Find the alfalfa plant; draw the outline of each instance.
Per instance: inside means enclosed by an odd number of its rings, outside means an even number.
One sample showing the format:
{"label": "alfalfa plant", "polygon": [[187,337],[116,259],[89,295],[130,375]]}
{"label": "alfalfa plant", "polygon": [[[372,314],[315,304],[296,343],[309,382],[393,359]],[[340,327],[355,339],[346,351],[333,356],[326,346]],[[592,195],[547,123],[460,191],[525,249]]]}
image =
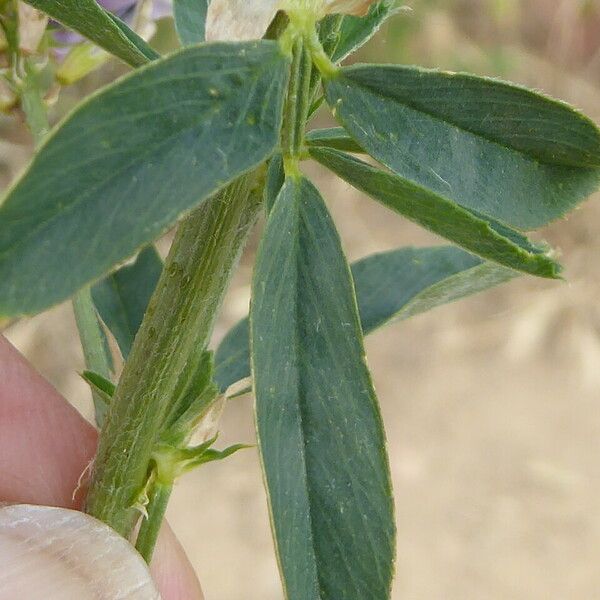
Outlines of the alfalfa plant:
{"label": "alfalfa plant", "polygon": [[[27,0],[29,4],[104,49],[101,57],[89,42],[77,43],[56,72],[61,82],[75,78],[112,53],[133,70],[83,101],[47,134],[44,96],[49,88],[47,65],[21,51],[17,2],[4,0],[2,21],[12,62],[4,76],[40,145],[30,165],[8,191],[0,207],[0,316],[33,315],[73,296],[101,431],[85,509],[130,539],[141,520],[136,547],[149,560],[174,481],[186,470],[237,451],[213,449],[214,436],[193,447],[190,440],[198,425],[216,417],[225,397],[251,387],[256,401],[256,425],[277,554],[287,599],[384,600],[390,593],[395,552],[393,503],[384,431],[363,348],[363,336],[391,321],[402,319],[523,275],[559,279],[561,269],[549,247],[530,241],[525,233],[561,217],[595,191],[600,181],[600,132],[589,119],[560,101],[499,80],[403,65],[340,65],[399,8],[395,0],[255,0],[174,0],[174,13],[183,48],[161,57],[120,19],[92,0]],[[311,158],[387,208],[450,241],[452,246],[401,249],[368,257],[349,267],[326,203],[301,168]],[[262,210],[268,215],[255,264],[250,317],[235,327],[214,354],[208,349],[214,321],[247,236]],[[126,362],[119,380],[114,383],[103,327],[113,333]],[[151,244],[178,223],[177,233],[164,267]],[[311,115],[326,104],[340,127],[311,131]],[[211,38],[253,38],[245,41],[204,41],[206,19]]]}

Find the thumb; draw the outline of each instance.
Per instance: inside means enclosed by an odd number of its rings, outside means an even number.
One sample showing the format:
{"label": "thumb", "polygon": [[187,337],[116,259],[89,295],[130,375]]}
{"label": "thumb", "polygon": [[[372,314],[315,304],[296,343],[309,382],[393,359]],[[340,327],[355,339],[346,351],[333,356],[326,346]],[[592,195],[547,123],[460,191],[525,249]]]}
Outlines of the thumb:
{"label": "thumb", "polygon": [[148,569],[142,558],[128,542],[106,525],[87,515],[68,509],[28,505],[16,505],[0,508],[0,563],[4,566],[0,575],[0,600],[23,598],[30,600],[52,599],[57,600],[87,599],[114,600],[125,598],[129,600],[159,600],[160,596],[153,582]]}

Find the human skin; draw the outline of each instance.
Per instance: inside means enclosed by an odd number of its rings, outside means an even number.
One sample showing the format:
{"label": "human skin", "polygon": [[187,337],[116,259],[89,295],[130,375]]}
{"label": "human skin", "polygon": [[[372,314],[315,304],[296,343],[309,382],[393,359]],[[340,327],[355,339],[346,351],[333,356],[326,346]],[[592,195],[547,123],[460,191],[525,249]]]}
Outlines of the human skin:
{"label": "human skin", "polygon": [[[0,335],[0,502],[34,504],[79,509],[83,498],[80,491],[73,500],[74,490],[78,489],[78,481],[94,456],[97,439],[97,431],[39,374],[31,366],[5,338]],[[166,525],[162,530],[151,567],[152,574],[164,600],[203,600],[202,592],[192,567],[171,530]]]}

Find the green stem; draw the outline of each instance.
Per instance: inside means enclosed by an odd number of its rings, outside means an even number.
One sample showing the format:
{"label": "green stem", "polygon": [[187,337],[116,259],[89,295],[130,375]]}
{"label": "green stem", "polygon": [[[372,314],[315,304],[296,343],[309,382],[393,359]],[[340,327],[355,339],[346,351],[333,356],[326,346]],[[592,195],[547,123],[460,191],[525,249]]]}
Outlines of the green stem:
{"label": "green stem", "polygon": [[150,494],[147,510],[148,515],[142,522],[136,542],[136,548],[141,555],[148,564],[150,563],[167,507],[172,491],[172,485],[168,485],[157,481],[152,487]]}
{"label": "green stem", "polygon": [[[111,356],[106,337],[98,318],[93,302],[90,288],[86,287],[78,292],[72,300],[76,323],[82,345],[86,367],[87,369],[96,373],[107,379],[111,379],[112,363]],[[97,423],[102,423],[106,410],[105,402],[92,389]]]}
{"label": "green stem", "polygon": [[303,44],[299,49],[300,57],[300,77],[299,94],[297,100],[295,126],[296,131],[294,152],[295,156],[299,156],[304,145],[306,125],[307,122],[312,100],[310,87],[312,71],[312,62],[310,54]]}
{"label": "green stem", "polygon": [[21,107],[25,116],[25,120],[34,140],[36,147],[40,145],[49,130],[49,124],[46,105],[43,100],[43,93],[40,81],[40,77],[36,70],[35,65],[26,59],[23,64],[23,78],[20,82],[19,91]]}
{"label": "green stem", "polygon": [[282,133],[282,150],[285,158],[289,158],[296,155],[297,140],[297,114],[300,91],[302,61],[303,55],[303,42],[301,38],[297,38],[294,42],[293,49],[293,55],[288,93],[285,107],[284,122]]}
{"label": "green stem", "polygon": [[311,57],[305,46],[303,37],[298,35],[294,41],[293,48],[293,57],[290,81],[285,109],[285,123],[282,135],[282,149],[286,168],[295,172],[297,168],[297,162],[301,155],[304,144],[306,124],[311,104],[311,85],[312,63]]}
{"label": "green stem", "polygon": [[17,0],[2,0],[0,3],[0,23],[6,40],[10,55],[11,67],[14,75],[17,70],[20,58],[19,43],[19,30],[18,7]]}
{"label": "green stem", "polygon": [[[323,40],[322,45],[322,51],[330,58],[336,50],[340,40],[339,35],[344,18],[344,15],[336,15],[331,17],[327,25],[328,29],[327,34]],[[311,102],[314,104],[317,99],[317,95],[319,91],[321,80],[321,72],[317,69],[313,69],[311,75],[310,92]],[[321,31],[318,32],[319,39],[321,39]],[[315,45],[314,38],[312,44],[313,47]],[[312,36],[312,32],[306,35]]]}
{"label": "green stem", "polygon": [[39,75],[33,71],[31,67],[27,67],[28,72],[22,82],[21,95],[21,107],[25,116],[28,127],[34,139],[35,147],[39,146],[45,137],[49,130],[49,125],[46,108],[43,100],[39,82]]}
{"label": "green stem", "polygon": [[312,27],[313,28],[305,28],[304,33],[304,39],[314,64],[317,68],[322,78],[326,80],[334,78],[339,74],[340,70],[331,60],[331,59],[327,52],[322,45],[316,28]]}
{"label": "green stem", "polygon": [[180,226],[156,290],[152,298],[117,387],[101,436],[86,505],[86,512],[108,524],[125,537],[129,537],[139,515],[133,506],[148,477],[152,451],[163,429],[179,379],[193,353],[208,344],[217,312],[251,225],[258,214],[260,194],[255,193],[257,174],[243,177],[204,203]]}

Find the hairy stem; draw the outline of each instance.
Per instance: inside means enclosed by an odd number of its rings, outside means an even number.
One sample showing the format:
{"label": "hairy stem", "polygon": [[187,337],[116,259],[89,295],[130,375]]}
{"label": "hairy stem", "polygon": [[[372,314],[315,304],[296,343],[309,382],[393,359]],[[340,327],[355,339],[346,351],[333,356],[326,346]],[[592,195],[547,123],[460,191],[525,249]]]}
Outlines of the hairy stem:
{"label": "hairy stem", "polygon": [[309,53],[305,46],[302,36],[298,35],[294,41],[293,48],[293,57],[290,81],[285,108],[284,128],[282,134],[282,150],[287,170],[296,171],[298,159],[301,155],[304,144],[305,129],[311,104],[311,85],[312,61]]}
{"label": "hairy stem", "polygon": [[86,505],[87,512],[105,522],[126,537],[130,536],[139,514],[133,506],[147,479],[153,449],[161,433],[180,378],[190,357],[199,348],[205,348],[211,335],[216,314],[250,228],[258,214],[259,196],[255,191],[257,175],[253,174],[241,178],[207,201],[180,226],[161,277],[135,341],[114,396],[101,436]]}
{"label": "hairy stem", "polygon": [[293,57],[287,98],[284,111],[284,117],[282,133],[282,148],[284,157],[288,157],[293,156],[294,152],[296,130],[294,121],[299,90],[299,76],[300,72],[301,56],[298,51],[299,47],[301,48],[302,40],[296,40],[293,49]]}
{"label": "hairy stem", "polygon": [[[334,15],[336,16],[331,16],[328,25],[328,31],[323,40],[322,45],[322,50],[329,58],[334,54],[340,41],[340,37],[339,35],[344,18],[343,15]],[[317,96],[320,88],[321,80],[321,72],[317,69],[312,69],[310,88],[310,96],[313,103],[317,100]],[[315,42],[313,37],[313,42],[311,43],[314,47]],[[319,30],[319,37],[322,32]]]}

